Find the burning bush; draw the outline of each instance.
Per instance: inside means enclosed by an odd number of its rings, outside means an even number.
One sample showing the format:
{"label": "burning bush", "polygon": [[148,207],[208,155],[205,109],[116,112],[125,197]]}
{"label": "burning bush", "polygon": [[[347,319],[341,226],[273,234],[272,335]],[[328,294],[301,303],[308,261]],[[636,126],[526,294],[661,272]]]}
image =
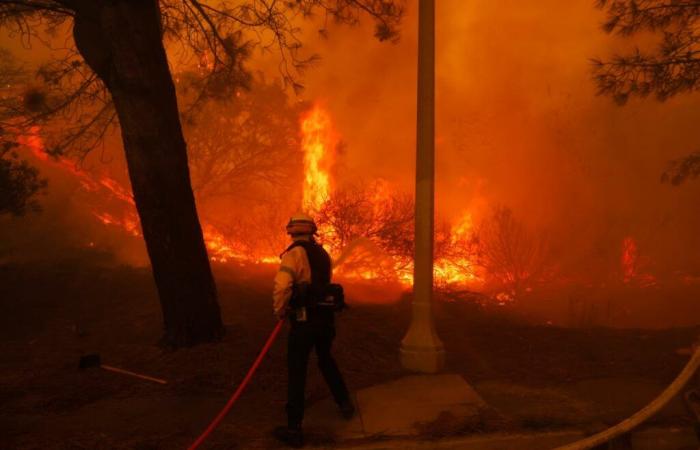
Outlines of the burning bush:
{"label": "burning bush", "polygon": [[252,85],[249,91],[240,91],[231,99],[200,103],[185,126],[192,182],[203,222],[206,243],[211,259],[224,262],[232,258],[255,261],[272,261],[287,245],[284,226],[290,215],[298,209],[298,199],[301,195],[302,167],[301,137],[299,131],[299,118],[308,105],[291,101],[283,88],[277,84],[258,79]]}
{"label": "burning bush", "polygon": [[228,214],[219,214],[220,220],[213,221],[205,225],[205,236],[207,236],[207,245],[212,259],[224,262],[232,256],[251,262],[262,262],[279,263],[278,255],[289,245],[289,238],[285,232],[284,226],[295,211],[294,206],[288,202],[278,200],[253,206],[244,214],[239,214],[235,208]]}
{"label": "burning bush", "polygon": [[364,278],[396,278],[401,270],[405,270],[412,258],[413,246],[413,223],[414,209],[413,200],[410,196],[391,190],[387,182],[378,180],[370,183],[350,185],[335,191],[323,204],[317,214],[317,218],[323,241],[337,257],[336,266],[344,265],[343,272],[362,276]]}
{"label": "burning bush", "polygon": [[[337,257],[335,266],[340,266],[342,274],[369,279],[380,279],[410,283],[412,278],[414,235],[414,200],[409,194],[394,190],[385,180],[377,180],[373,182],[350,185],[335,191],[319,210],[318,219],[323,240]],[[471,216],[469,213],[453,224],[441,220],[436,227],[435,248],[435,283],[442,286],[470,283],[477,280],[475,261],[477,241],[473,229]]]}
{"label": "burning bush", "polygon": [[435,233],[435,283],[440,289],[454,290],[466,287],[471,288],[474,283],[481,283],[481,278],[477,264],[478,242],[473,225],[472,213],[466,212],[461,218],[452,224],[446,221],[438,222]]}
{"label": "burning bush", "polygon": [[505,207],[496,207],[490,215],[482,221],[476,233],[478,241],[478,263],[485,271],[486,281],[500,285],[514,298],[520,295],[543,277],[551,267],[551,257],[549,243],[545,235],[528,229],[522,222],[515,218],[511,210]]}
{"label": "burning bush", "polygon": [[336,251],[341,250],[354,240],[362,237],[372,240],[383,250],[392,256],[408,257],[412,256],[412,234],[414,210],[413,198],[398,192],[391,192],[386,181],[378,180],[364,184],[354,184],[335,191],[319,210],[317,219],[325,241]]}

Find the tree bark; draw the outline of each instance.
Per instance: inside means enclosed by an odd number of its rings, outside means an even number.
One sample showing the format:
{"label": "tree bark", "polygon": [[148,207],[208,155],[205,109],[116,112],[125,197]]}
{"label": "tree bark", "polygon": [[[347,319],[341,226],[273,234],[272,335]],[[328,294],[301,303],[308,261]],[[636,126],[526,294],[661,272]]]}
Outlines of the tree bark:
{"label": "tree bark", "polygon": [[165,330],[164,340],[167,345],[178,347],[216,340],[222,336],[223,329],[215,286],[191,187],[186,147],[181,127],[175,90],[163,45],[158,5],[157,0],[87,0],[77,9],[74,26],[74,36],[77,48],[87,63],[104,82],[112,96],[119,119],[132,189],[162,308]]}

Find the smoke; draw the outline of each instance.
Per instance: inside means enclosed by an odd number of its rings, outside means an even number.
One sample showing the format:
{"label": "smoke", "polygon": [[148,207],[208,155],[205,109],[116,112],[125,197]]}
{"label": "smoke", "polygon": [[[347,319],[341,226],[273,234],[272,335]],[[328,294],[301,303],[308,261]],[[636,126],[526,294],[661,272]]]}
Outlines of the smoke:
{"label": "smoke", "polygon": [[[444,0],[437,4],[437,206],[440,216],[455,220],[470,212],[477,223],[489,214],[492,207],[502,205],[513,210],[515,217],[551,236],[560,264],[580,271],[595,270],[605,273],[618,261],[624,238],[634,237],[640,254],[651,259],[649,270],[698,272],[700,253],[687,250],[700,248],[700,215],[694,207],[700,194],[700,182],[673,187],[658,181],[668,162],[697,149],[695,112],[700,97],[689,94],[660,104],[653,100],[632,102],[624,107],[615,106],[610,99],[597,97],[590,75],[590,57],[607,57],[632,45],[622,38],[605,35],[599,28],[604,16],[589,3],[556,1],[524,2],[514,0],[467,2]],[[343,143],[336,166],[337,183],[384,178],[410,194],[413,188],[415,132],[416,36],[416,2],[409,2],[399,43],[381,43],[372,37],[373,25],[368,19],[356,27],[330,26],[327,39],[318,33],[319,23],[303,22],[306,51],[320,54],[322,62],[304,74],[305,90],[298,99],[321,104],[326,108]],[[127,184],[120,145],[116,140],[107,144],[108,165],[96,157],[90,162]],[[276,55],[255,55],[250,68],[262,71],[269,80],[276,76]],[[53,194],[64,181],[50,179],[48,204],[64,202]],[[76,223],[80,214],[71,214],[63,220]],[[0,46],[9,46],[10,40],[3,36]],[[36,58],[46,59],[50,54],[38,53]]]}
{"label": "smoke", "polygon": [[[119,176],[125,168],[113,160],[111,165],[101,161],[99,151],[92,153],[79,163],[66,159],[54,159],[41,152],[43,147],[38,140],[33,146],[36,151],[21,151],[20,155],[30,163],[38,167],[42,176],[48,180],[47,195],[38,198],[41,208],[41,212],[29,212],[21,217],[0,217],[0,262],[10,261],[19,262],[57,261],[63,264],[71,264],[76,261],[87,259],[100,264],[126,264],[144,267],[148,262],[144,243],[140,235],[131,198],[122,194],[128,191],[129,182]],[[130,221],[128,229],[124,226],[124,221]],[[114,179],[112,173],[118,175]]]}
{"label": "smoke", "polygon": [[[699,268],[698,252],[688,252],[687,248],[699,248],[700,216],[692,206],[700,194],[700,183],[691,183],[675,188],[659,182],[667,163],[698,148],[695,126],[699,96],[687,95],[659,103],[652,99],[617,107],[610,99],[598,97],[590,73],[590,57],[607,57],[630,48],[633,42],[601,32],[602,13],[587,2],[541,1],[460,2],[453,0],[437,4],[437,206],[439,214],[454,219],[470,208],[478,222],[493,205],[504,205],[532,226],[547,230],[560,245],[559,253],[566,263],[586,267],[598,259],[617,260],[625,235],[637,239],[642,254],[651,255],[657,270]],[[321,65],[307,74],[305,99],[323,99],[345,144],[343,159],[346,179],[357,176],[384,177],[411,191],[414,169],[416,54],[416,10],[411,1],[399,44],[380,43],[371,38],[371,22],[352,29],[333,27],[327,39],[314,38],[313,27],[309,27],[310,47],[323,57]]]}

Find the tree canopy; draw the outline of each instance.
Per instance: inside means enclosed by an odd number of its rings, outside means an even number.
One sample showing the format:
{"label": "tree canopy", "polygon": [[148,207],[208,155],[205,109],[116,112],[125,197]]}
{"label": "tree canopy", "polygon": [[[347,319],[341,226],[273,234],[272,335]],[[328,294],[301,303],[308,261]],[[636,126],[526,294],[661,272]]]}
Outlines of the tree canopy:
{"label": "tree canopy", "polygon": [[[683,93],[691,93],[700,90],[700,3],[691,1],[661,0],[598,0],[597,6],[605,10],[606,18],[603,28],[605,32],[630,37],[646,32],[661,35],[660,43],[655,47],[641,49],[637,47],[628,54],[616,55],[609,60],[594,59],[594,78],[600,94],[612,97],[618,104],[625,104],[630,98],[654,96],[661,101]],[[663,181],[679,184],[688,179],[695,178],[700,174],[700,153],[696,152],[685,158],[672,162],[662,177]]]}
{"label": "tree canopy", "polygon": [[[199,76],[190,80],[194,93],[181,108],[182,113],[190,112],[208,99],[234,99],[236,92],[250,87],[252,78],[248,64],[254,51],[278,55],[278,72],[285,85],[299,91],[303,89],[303,72],[319,59],[318,55],[305,52],[301,38],[303,20],[314,18],[323,22],[319,32],[324,36],[330,23],[356,25],[364,14],[375,20],[375,36],[381,40],[397,40],[399,24],[404,13],[403,1],[371,0],[303,0],[289,1],[263,0],[206,2],[198,0],[159,0],[159,8],[162,36],[175,74],[185,67],[196,67]],[[0,126],[4,126],[5,132],[0,138],[3,142],[14,141],[32,127],[40,126],[45,131],[47,150],[55,155],[70,152],[80,156],[94,148],[116,123],[116,114],[111,98],[100,76],[85,63],[84,54],[96,54],[96,59],[107,58],[84,43],[82,49],[69,45],[53,49],[54,59],[41,64],[34,73],[26,73],[21,92],[11,96],[5,96],[0,103]],[[74,34],[79,35],[81,27],[75,27],[75,18],[97,6],[95,0],[13,0],[0,2],[0,27],[21,40],[24,46],[51,45],[51,39],[74,25]]]}

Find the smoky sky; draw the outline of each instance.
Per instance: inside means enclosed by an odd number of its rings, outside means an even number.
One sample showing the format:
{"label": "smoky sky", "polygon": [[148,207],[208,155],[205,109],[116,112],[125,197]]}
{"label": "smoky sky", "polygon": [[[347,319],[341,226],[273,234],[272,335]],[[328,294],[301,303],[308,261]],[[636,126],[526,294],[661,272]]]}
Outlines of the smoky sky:
{"label": "smoky sky", "polygon": [[[527,222],[550,228],[570,240],[572,247],[616,246],[620,235],[633,235],[647,251],[661,258],[682,258],[700,243],[695,235],[700,222],[694,207],[700,194],[700,183],[690,182],[678,188],[660,183],[660,176],[669,162],[699,148],[696,120],[700,97],[686,94],[659,104],[655,99],[635,100],[620,108],[611,99],[597,96],[591,73],[591,58],[606,58],[639,45],[656,45],[652,35],[633,40],[605,34],[600,27],[605,15],[589,1],[542,0],[529,3],[513,0],[463,2],[455,0],[436,2],[437,206],[440,213],[452,218],[471,208],[477,216],[489,205],[500,204],[510,207]],[[410,2],[399,43],[379,43],[373,37],[370,21],[352,29],[333,27],[329,39],[313,39],[313,27],[308,27],[310,45],[324,60],[306,76],[306,98],[326,104],[346,145],[343,160],[354,175],[383,176],[411,190],[414,169],[417,18],[414,3]]]}
{"label": "smoky sky", "polygon": [[[700,181],[674,187],[660,183],[660,176],[668,162],[698,149],[697,119],[700,97],[686,94],[659,104],[655,99],[635,100],[620,108],[608,98],[598,97],[591,76],[591,57],[605,58],[632,48],[634,41],[602,33],[600,25],[605,17],[590,1],[543,0],[526,2],[516,0],[474,1],[441,0],[437,2],[436,41],[437,148],[436,167],[438,214],[453,219],[470,210],[478,217],[485,214],[490,206],[498,204],[512,208],[518,216],[534,226],[549,230],[562,242],[569,242],[571,253],[592,255],[601,247],[614,254],[623,236],[632,235],[639,241],[640,250],[657,258],[657,266],[697,264],[700,218],[695,206],[700,195]],[[410,1],[398,43],[381,43],[372,37],[373,25],[369,19],[354,27],[331,25],[325,38],[318,33],[322,19],[303,22],[304,51],[317,53],[322,61],[303,75],[304,90],[299,99],[317,102],[328,109],[344,145],[339,160],[338,180],[384,178],[411,192],[415,165],[416,2]],[[274,78],[278,61],[274,54],[254,54],[249,66]],[[124,171],[119,146],[114,144],[110,161],[116,171]],[[3,34],[0,45],[17,48],[15,43]],[[38,59],[51,55],[48,51],[30,51]],[[643,45],[653,45],[654,39],[646,36]],[[124,173],[113,176],[126,180]]]}

